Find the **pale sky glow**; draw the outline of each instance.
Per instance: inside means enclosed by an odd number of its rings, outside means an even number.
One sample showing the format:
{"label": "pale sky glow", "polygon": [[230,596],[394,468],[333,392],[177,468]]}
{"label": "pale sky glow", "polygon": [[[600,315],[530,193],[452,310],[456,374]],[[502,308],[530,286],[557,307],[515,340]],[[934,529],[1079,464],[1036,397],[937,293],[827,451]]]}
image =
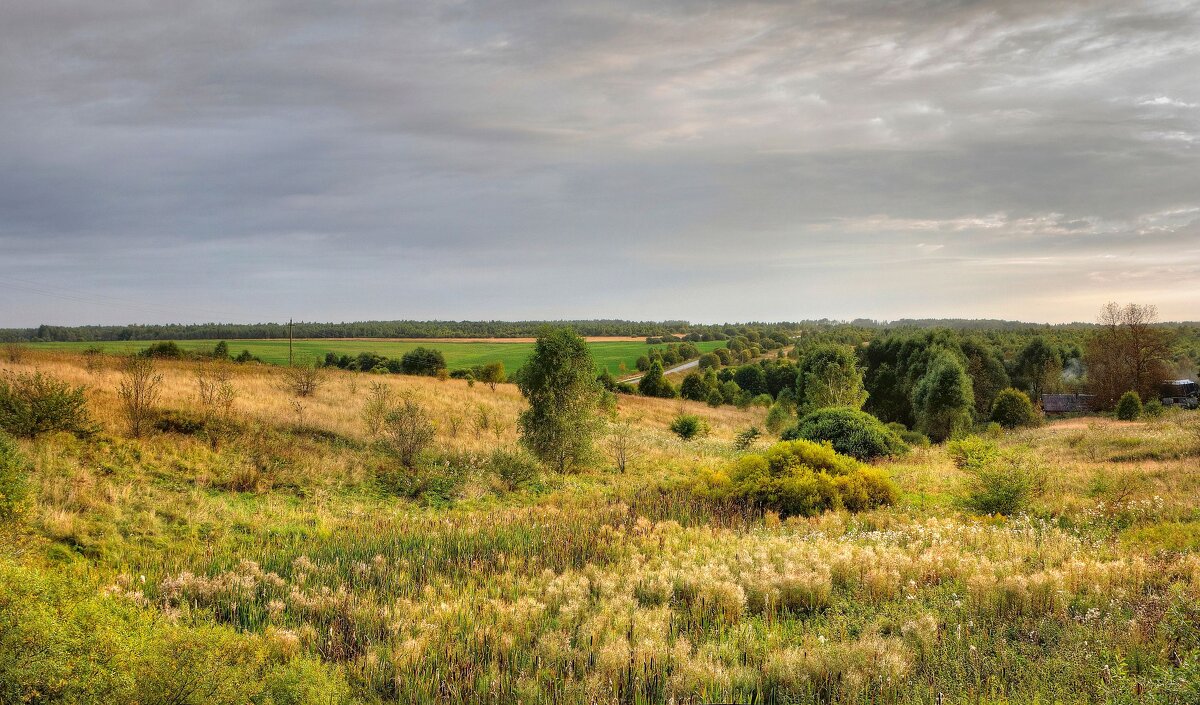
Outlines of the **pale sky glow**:
{"label": "pale sky glow", "polygon": [[0,325],[277,320],[618,318],[723,321],[873,317],[992,317],[1038,321],[1091,320],[1109,300],[1157,304],[1164,319],[1200,320],[1200,2],[730,2],[366,2],[343,0],[134,1],[14,0],[0,4]]}

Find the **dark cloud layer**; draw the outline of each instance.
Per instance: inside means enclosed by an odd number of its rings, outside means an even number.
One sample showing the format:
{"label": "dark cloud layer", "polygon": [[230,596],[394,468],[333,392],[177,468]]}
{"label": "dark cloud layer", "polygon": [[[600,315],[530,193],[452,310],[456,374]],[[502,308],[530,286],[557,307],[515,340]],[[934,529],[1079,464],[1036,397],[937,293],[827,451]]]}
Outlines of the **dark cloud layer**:
{"label": "dark cloud layer", "polygon": [[1057,321],[1089,318],[1108,299],[1155,302],[1169,319],[1200,316],[1200,8],[1195,2],[625,2],[162,1],[17,0],[0,6],[0,324],[276,319],[624,317],[730,320],[825,317],[978,316]]}

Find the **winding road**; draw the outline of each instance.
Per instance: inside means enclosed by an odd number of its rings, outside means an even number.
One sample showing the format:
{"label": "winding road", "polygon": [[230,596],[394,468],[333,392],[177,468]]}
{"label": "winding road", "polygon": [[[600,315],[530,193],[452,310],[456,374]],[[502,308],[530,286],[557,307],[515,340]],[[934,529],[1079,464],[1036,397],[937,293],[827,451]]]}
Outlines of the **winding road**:
{"label": "winding road", "polygon": [[[699,357],[664,370],[664,375],[667,375],[685,371],[693,368],[697,368],[699,364]],[[636,375],[623,378],[618,381],[626,383],[635,383],[641,380],[645,373],[640,373]]]}

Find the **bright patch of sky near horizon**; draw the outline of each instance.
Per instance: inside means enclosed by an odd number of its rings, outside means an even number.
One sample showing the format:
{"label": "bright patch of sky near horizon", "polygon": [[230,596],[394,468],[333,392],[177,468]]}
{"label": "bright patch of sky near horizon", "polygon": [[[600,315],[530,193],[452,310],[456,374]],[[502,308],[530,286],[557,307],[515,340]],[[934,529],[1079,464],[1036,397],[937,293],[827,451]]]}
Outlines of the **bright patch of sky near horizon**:
{"label": "bright patch of sky near horizon", "polygon": [[344,0],[162,1],[13,0],[0,7],[0,325],[277,320],[622,318],[709,321],[874,317],[990,317],[1042,321],[1092,320],[1106,300],[1156,303],[1165,319],[1200,319],[1200,2],[731,2],[364,2]]}

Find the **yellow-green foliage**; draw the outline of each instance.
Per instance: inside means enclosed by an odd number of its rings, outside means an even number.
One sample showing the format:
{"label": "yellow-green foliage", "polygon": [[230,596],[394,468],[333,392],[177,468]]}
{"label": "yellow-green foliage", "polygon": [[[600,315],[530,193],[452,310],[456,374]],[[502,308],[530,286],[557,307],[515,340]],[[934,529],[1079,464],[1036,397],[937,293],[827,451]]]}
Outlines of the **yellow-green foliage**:
{"label": "yellow-green foliage", "polygon": [[10,521],[21,514],[25,508],[28,491],[28,462],[12,439],[0,430],[0,522]]}
{"label": "yellow-green foliage", "polygon": [[348,703],[349,689],[338,671],[302,654],[282,632],[246,635],[220,625],[192,624],[181,618],[167,620],[148,607],[146,598],[134,587],[115,585],[101,591],[83,575],[65,571],[51,572],[20,566],[0,558],[0,702],[113,703],[177,703],[191,705],[260,703],[285,704]]}
{"label": "yellow-green foliage", "polygon": [[824,511],[843,508],[855,512],[893,503],[898,492],[884,471],[836,453],[828,443],[820,444],[803,440],[778,442],[762,453],[745,455],[736,461],[726,470],[702,476],[696,486],[699,494],[721,500],[730,500],[761,509],[774,511],[783,516],[812,516]]}
{"label": "yellow-green foliage", "polygon": [[[436,502],[386,492],[380,475],[403,470],[374,444],[362,420],[369,379],[337,370],[308,401],[304,424],[296,424],[275,368],[238,367],[232,380],[240,393],[222,432],[149,431],[141,440],[124,438],[112,370],[32,352],[30,358],[73,385],[85,382],[101,433],[85,438],[58,432],[15,442],[29,462],[26,512],[0,539],[0,703],[405,703],[798,703],[831,704],[1018,703],[1188,703],[1200,678],[1198,513],[1200,497],[1193,415],[1174,413],[1151,424],[1075,418],[988,439],[984,465],[1002,472],[1009,458],[1034,458],[1050,472],[1044,488],[1018,516],[976,516],[955,506],[976,477],[938,446],[868,467],[813,444],[782,444],[746,457],[733,447],[737,431],[764,421],[764,412],[622,396],[616,413],[637,453],[624,474],[598,462],[573,474],[541,471],[515,450],[520,396],[506,384],[495,390],[425,377],[368,378],[420,398],[439,426],[420,471],[455,482]],[[884,473],[902,490],[892,506],[789,518],[732,496],[735,479],[791,490],[794,476],[820,476],[844,507],[871,503],[870,480],[890,488]],[[164,410],[187,408],[197,394],[191,367],[164,361]],[[685,443],[668,430],[681,405],[711,422],[712,435]],[[486,425],[468,421],[486,404]],[[1134,451],[1136,461],[1114,461],[1115,454]]]}

